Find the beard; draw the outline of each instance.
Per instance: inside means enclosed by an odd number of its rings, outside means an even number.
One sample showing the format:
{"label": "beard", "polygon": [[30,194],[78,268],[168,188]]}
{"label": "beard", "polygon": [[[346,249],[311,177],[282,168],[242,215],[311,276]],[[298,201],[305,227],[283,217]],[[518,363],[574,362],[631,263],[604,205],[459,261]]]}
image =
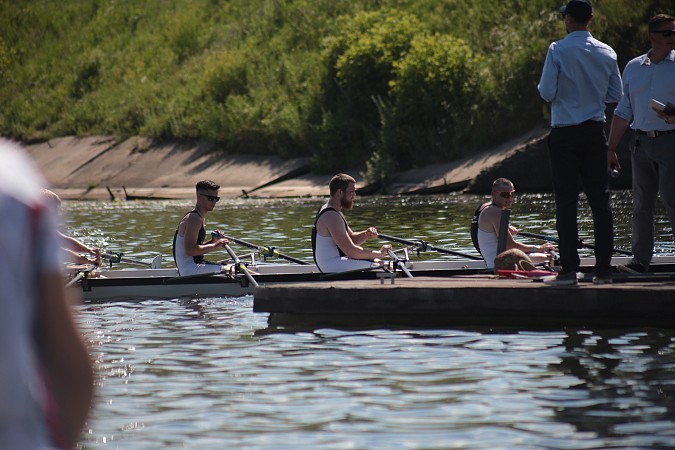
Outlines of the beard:
{"label": "beard", "polygon": [[341,201],[341,205],[342,209],[349,210],[351,210],[353,206],[353,200],[345,199],[347,198],[342,198]]}

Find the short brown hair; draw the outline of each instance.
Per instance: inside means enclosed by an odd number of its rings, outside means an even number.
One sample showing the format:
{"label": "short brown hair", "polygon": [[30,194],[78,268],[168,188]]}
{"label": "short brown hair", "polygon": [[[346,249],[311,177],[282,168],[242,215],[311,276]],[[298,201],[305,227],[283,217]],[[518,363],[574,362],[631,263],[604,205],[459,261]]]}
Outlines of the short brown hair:
{"label": "short brown hair", "polygon": [[350,183],[356,183],[356,180],[352,176],[342,173],[334,175],[329,184],[329,192],[332,197],[337,191],[341,189],[345,191]]}
{"label": "short brown hair", "polygon": [[657,30],[659,24],[669,22],[675,22],[675,17],[667,14],[657,14],[650,19],[648,26],[649,32],[653,32]]}
{"label": "short brown hair", "polygon": [[198,192],[202,190],[206,191],[207,190],[219,190],[220,186],[211,180],[201,180],[203,181],[199,181],[196,185],[196,191]]}
{"label": "short brown hair", "polygon": [[509,185],[513,186],[513,183],[509,180],[505,178],[498,178],[493,182],[492,187],[492,192],[495,192],[498,187],[506,186]]}

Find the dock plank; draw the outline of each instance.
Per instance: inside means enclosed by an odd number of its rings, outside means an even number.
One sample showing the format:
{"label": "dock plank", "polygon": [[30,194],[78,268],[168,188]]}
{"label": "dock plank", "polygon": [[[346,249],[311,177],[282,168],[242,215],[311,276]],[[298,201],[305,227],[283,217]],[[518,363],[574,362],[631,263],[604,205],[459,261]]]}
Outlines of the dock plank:
{"label": "dock plank", "polygon": [[625,282],[608,285],[596,285],[585,283],[569,287],[554,287],[530,280],[497,279],[489,274],[446,278],[419,277],[411,279],[396,279],[394,284],[377,280],[361,280],[270,285],[254,289],[254,312],[270,312],[269,323],[274,325],[297,324],[336,325],[390,325],[445,326],[470,325],[543,327],[574,326],[660,326],[671,327],[675,325],[675,281],[670,280],[650,282]]}

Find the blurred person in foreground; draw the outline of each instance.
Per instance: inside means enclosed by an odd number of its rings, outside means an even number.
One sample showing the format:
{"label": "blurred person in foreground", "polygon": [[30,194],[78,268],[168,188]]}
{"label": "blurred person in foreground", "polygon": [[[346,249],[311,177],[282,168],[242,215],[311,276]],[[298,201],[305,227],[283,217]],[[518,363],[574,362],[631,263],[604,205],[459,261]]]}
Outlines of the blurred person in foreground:
{"label": "blurred person in foreground", "polygon": [[594,38],[588,29],[593,17],[592,7],[587,0],[572,0],[561,8],[568,34],[564,39],[551,43],[548,49],[538,89],[543,100],[551,103],[551,131],[548,137],[548,143],[556,208],[556,226],[558,230],[560,259],[562,268],[558,275],[550,284],[557,285],[576,285],[580,262],[578,251],[579,234],[577,218],[580,180],[592,212],[594,228],[595,250],[594,284],[612,283],[612,272],[611,261],[614,229],[609,190],[609,169],[616,162],[607,151],[607,141],[604,130],[606,103],[618,103],[622,94],[622,85],[615,51],[608,45]]}
{"label": "blurred person in foreground", "polygon": [[[61,231],[57,231],[64,256],[65,262],[79,264],[93,264],[97,266],[102,266],[102,253],[100,248],[93,248],[70,236],[65,235]],[[48,189],[43,189],[42,193],[51,209],[56,215],[60,215],[62,206],[61,198],[55,193]]]}
{"label": "blurred person in foreground", "polygon": [[341,173],[334,176],[329,183],[330,198],[319,210],[315,217],[311,238],[314,259],[317,266],[322,272],[340,272],[370,268],[380,263],[379,258],[387,257],[391,248],[389,244],[384,245],[378,250],[370,250],[360,247],[366,240],[379,236],[376,228],[370,227],[360,232],[353,232],[349,226],[343,214],[343,210],[351,210],[356,196],[355,179],[349,175]]}
{"label": "blurred person in foreground", "polygon": [[13,143],[0,139],[0,248],[0,389],[0,448],[26,450],[52,448],[71,448],[76,444],[89,410],[93,394],[93,378],[92,363],[85,345],[74,322],[66,296],[55,219],[41,191],[43,180],[36,168],[21,149]]}
{"label": "blurred person in foreground", "polygon": [[668,115],[663,111],[649,106],[652,98],[662,104],[675,104],[675,17],[665,14],[657,14],[648,23],[649,39],[652,47],[648,52],[629,61],[623,72],[623,96],[614,112],[608,145],[610,154],[616,159],[616,150],[628,126],[636,132],[630,146],[632,171],[632,192],[633,202],[631,244],[634,256],[632,261],[624,266],[616,266],[619,271],[633,273],[648,272],[654,249],[654,216],[656,200],[659,195],[669,217],[672,233],[675,228],[675,115]]}

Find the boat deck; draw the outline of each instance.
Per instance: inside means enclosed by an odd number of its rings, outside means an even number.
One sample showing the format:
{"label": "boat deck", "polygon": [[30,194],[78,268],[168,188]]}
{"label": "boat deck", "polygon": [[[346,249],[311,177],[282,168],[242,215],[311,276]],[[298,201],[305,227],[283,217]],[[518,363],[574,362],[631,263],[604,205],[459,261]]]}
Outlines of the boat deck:
{"label": "boat deck", "polygon": [[254,289],[254,312],[268,312],[270,325],[355,326],[403,325],[410,326],[514,326],[535,328],[569,326],[593,327],[632,326],[675,327],[675,273],[640,275],[615,275],[614,284],[593,285],[589,276],[584,277],[577,286],[552,286],[529,279],[499,279],[492,275],[472,275],[443,278],[430,277],[396,278],[394,285],[388,280],[360,280],[269,285]]}

